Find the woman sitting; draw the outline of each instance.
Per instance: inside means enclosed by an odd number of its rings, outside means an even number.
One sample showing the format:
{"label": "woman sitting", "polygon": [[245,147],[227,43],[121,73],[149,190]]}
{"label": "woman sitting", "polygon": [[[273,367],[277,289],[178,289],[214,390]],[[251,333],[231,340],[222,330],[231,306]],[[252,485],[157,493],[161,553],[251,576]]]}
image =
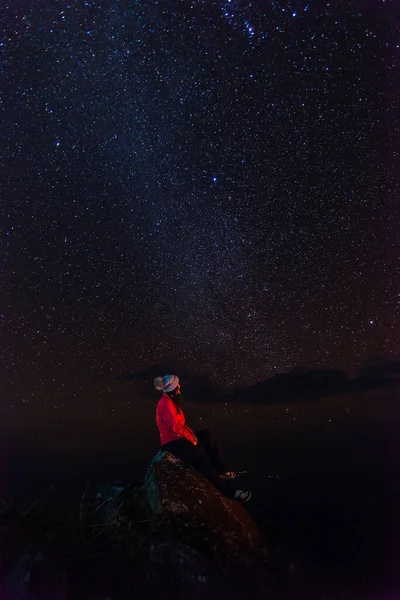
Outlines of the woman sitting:
{"label": "woman sitting", "polygon": [[251,492],[239,489],[227,480],[236,478],[235,472],[225,471],[221,454],[216,441],[211,432],[207,429],[194,432],[185,424],[185,417],[181,407],[182,396],[179,378],[175,375],[166,375],[162,377],[157,377],[154,381],[155,388],[164,392],[157,404],[156,411],[156,422],[160,434],[161,448],[169,452],[195,468],[214,484],[217,489],[230,499],[235,499],[243,503],[247,502],[251,497]]}

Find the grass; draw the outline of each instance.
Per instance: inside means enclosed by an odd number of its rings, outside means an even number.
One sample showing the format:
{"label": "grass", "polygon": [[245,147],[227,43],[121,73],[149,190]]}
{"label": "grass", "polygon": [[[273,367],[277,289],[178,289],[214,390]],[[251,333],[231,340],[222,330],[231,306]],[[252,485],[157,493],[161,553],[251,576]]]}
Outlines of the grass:
{"label": "grass", "polygon": [[[0,597],[4,596],[12,583],[11,579],[16,576],[16,565],[24,556],[27,570],[39,552],[58,561],[76,573],[91,561],[106,558],[110,568],[126,569],[130,572],[138,572],[146,557],[146,547],[148,541],[157,529],[156,523],[140,500],[139,490],[130,490],[129,501],[89,496],[87,487],[82,494],[79,504],[59,510],[57,506],[49,504],[47,497],[50,487],[42,497],[38,497],[28,508],[21,509],[12,504],[6,504],[5,500],[0,500]],[[124,513],[124,504],[129,504],[128,510]],[[128,486],[121,491],[127,492]]]}

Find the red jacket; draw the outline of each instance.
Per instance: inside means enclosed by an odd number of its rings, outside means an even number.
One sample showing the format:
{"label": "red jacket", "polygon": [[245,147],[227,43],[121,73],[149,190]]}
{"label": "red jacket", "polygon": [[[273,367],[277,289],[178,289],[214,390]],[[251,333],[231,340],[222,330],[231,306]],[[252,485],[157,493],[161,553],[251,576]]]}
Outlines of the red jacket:
{"label": "red jacket", "polygon": [[185,417],[181,408],[179,413],[177,407],[168,395],[169,394],[164,393],[158,403],[156,409],[156,421],[160,436],[161,446],[173,440],[185,437],[196,446],[197,444],[197,439],[194,433],[189,427],[185,425]]}

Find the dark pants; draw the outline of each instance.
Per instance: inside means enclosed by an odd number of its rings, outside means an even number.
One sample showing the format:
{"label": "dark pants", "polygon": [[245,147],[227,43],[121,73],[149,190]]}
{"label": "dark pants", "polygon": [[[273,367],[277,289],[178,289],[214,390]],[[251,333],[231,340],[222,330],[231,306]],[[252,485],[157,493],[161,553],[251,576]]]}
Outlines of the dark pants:
{"label": "dark pants", "polygon": [[185,438],[179,438],[161,446],[162,449],[172,453],[176,457],[191,465],[213,483],[217,489],[228,498],[233,498],[236,487],[230,480],[221,479],[220,474],[224,472],[224,466],[222,456],[216,441],[211,431],[206,429],[194,432],[198,439],[197,447]]}

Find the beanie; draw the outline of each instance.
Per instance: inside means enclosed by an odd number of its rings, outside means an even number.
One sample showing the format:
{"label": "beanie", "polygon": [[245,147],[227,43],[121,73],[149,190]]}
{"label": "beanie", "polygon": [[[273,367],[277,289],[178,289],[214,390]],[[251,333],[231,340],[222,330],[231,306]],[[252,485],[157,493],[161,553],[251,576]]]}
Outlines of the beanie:
{"label": "beanie", "polygon": [[179,378],[175,375],[166,375],[163,377],[156,377],[154,380],[154,385],[156,389],[161,391],[168,392],[172,391],[178,386],[179,382]]}

